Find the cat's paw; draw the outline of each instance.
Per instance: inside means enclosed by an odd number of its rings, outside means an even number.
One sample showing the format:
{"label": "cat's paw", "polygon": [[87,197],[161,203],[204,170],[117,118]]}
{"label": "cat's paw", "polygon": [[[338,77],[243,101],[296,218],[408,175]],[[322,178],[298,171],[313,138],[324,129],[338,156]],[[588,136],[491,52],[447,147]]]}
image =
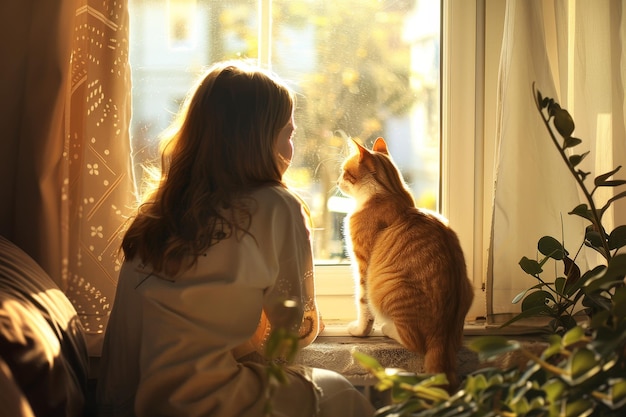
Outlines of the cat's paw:
{"label": "cat's paw", "polygon": [[354,321],[350,323],[349,322],[347,329],[349,334],[353,336],[359,337],[363,337],[368,335],[367,329],[365,329],[360,325],[359,321]]}

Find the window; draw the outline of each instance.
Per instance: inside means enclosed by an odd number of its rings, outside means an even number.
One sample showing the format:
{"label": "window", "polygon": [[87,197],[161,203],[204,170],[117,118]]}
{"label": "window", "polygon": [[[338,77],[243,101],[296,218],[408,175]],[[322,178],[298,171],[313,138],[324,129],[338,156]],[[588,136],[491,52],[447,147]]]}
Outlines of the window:
{"label": "window", "polygon": [[[460,164],[440,155],[457,145],[440,141],[441,131],[457,128],[440,119],[440,79],[441,11],[449,9],[434,0],[130,0],[131,26],[131,59],[133,83],[133,115],[131,129],[136,167],[146,158],[156,158],[156,137],[169,123],[188,90],[204,67],[218,60],[234,58],[255,58],[288,81],[299,94],[296,116],[295,158],[286,181],[305,198],[313,213],[314,239],[320,308],[326,323],[347,321],[355,316],[351,270],[345,254],[342,230],[344,217],[351,204],[335,187],[341,162],[348,153],[347,137],[353,137],[370,146],[376,137],[383,136],[388,142],[392,156],[401,169],[420,206],[432,209],[443,208],[446,215],[454,214],[455,192],[444,184],[440,195],[440,177],[471,174],[467,180],[474,181],[473,158],[468,166],[467,154],[459,158]],[[465,248],[468,265],[473,265],[473,253]],[[474,233],[463,231],[471,240]],[[469,145],[461,143],[461,152]]]}

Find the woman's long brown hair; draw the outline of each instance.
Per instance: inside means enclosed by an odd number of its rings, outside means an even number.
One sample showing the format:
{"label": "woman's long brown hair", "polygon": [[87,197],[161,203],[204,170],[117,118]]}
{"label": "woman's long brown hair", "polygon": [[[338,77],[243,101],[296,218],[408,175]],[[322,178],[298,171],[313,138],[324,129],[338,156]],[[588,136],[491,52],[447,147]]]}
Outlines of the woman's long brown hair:
{"label": "woman's long brown hair", "polygon": [[239,230],[247,231],[251,214],[238,198],[247,191],[264,184],[282,184],[280,162],[274,149],[278,134],[291,118],[294,106],[294,95],[286,85],[269,73],[241,62],[227,62],[213,65],[185,102],[176,120],[163,138],[160,179],[148,191],[122,241],[122,249],[127,260],[132,260],[137,256],[156,271],[172,276],[194,264],[196,257],[218,241]]}

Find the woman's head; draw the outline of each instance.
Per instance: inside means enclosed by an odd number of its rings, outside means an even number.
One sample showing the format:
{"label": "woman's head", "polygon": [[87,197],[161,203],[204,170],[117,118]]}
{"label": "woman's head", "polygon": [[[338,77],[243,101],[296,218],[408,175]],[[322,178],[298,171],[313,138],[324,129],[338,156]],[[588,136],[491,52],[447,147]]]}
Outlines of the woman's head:
{"label": "woman's head", "polygon": [[[270,73],[238,61],[220,63],[212,66],[189,97],[183,109],[177,129],[166,143],[166,163],[174,165],[179,162],[192,178],[212,178],[211,188],[239,189],[270,182],[280,182],[285,168],[277,148],[277,139],[281,130],[291,122],[294,106],[294,95],[287,86]],[[170,171],[168,175],[176,175]]]}
{"label": "woman's head", "polygon": [[[286,85],[270,73],[238,61],[214,64],[189,95],[175,122],[165,134],[162,143],[161,176],[153,190],[147,193],[143,204],[125,236],[122,245],[126,257],[131,259],[138,255],[158,271],[164,270],[170,274],[178,271],[187,257],[197,255],[236,229],[246,229],[246,221],[251,215],[243,204],[238,203],[238,197],[253,188],[265,184],[282,184],[282,176],[290,161],[292,152],[293,115],[295,96]],[[232,218],[243,219],[241,224],[233,224]]]}

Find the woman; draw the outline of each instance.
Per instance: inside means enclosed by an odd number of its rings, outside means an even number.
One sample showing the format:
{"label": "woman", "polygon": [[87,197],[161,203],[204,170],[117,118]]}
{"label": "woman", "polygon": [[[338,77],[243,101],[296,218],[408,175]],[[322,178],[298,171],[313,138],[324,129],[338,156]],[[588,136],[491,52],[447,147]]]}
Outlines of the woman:
{"label": "woman", "polygon": [[[262,416],[269,406],[275,416],[372,416],[372,406],[345,378],[331,371],[301,367],[286,369],[287,383],[270,388],[266,364],[237,360],[254,352],[262,354],[273,326],[285,325],[300,335],[300,348],[312,343],[319,331],[319,318],[315,300],[310,234],[303,204],[281,181],[293,155],[294,96],[290,89],[273,75],[238,61],[215,64],[188,97],[176,122],[163,140],[161,176],[146,196],[122,241],[124,260],[104,342],[97,396],[99,413],[103,416]],[[283,315],[284,300],[296,300],[296,319],[290,326]]]}

